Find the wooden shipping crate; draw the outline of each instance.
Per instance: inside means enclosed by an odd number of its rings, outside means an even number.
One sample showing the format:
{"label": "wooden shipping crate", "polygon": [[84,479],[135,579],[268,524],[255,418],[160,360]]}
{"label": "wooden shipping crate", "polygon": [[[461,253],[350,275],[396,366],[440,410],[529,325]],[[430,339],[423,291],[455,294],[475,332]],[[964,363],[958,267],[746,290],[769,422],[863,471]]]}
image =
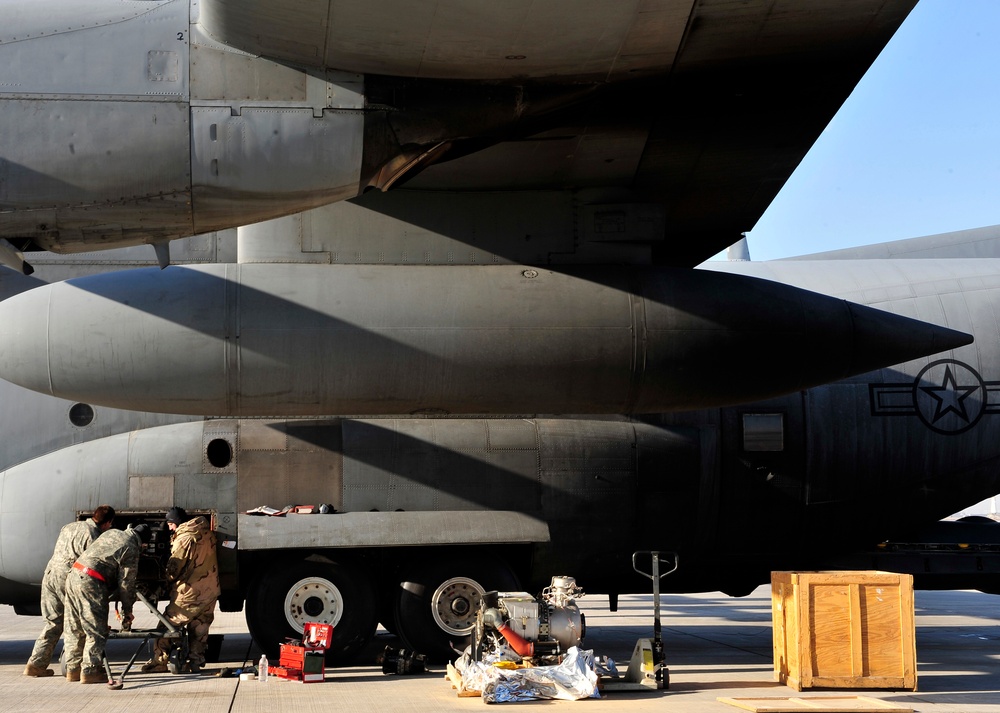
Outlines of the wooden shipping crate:
{"label": "wooden shipping crate", "polygon": [[799,691],[811,688],[876,688],[916,690],[916,650],[912,575],[872,571],[825,572],[771,572],[774,668],[775,679]]}

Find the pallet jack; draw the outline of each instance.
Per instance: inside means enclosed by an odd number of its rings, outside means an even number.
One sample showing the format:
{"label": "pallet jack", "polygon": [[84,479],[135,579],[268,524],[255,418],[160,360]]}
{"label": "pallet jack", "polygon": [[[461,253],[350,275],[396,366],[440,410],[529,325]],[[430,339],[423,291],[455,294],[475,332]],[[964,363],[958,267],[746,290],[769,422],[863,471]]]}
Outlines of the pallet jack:
{"label": "pallet jack", "polygon": [[168,669],[171,674],[181,673],[188,656],[189,648],[188,636],[186,628],[177,629],[158,609],[156,605],[140,592],[137,592],[137,599],[144,603],[165,628],[132,630],[124,624],[122,630],[113,630],[109,632],[108,639],[141,639],[140,644],[126,665],[119,678],[115,679],[106,652],[103,659],[104,668],[108,678],[107,687],[112,690],[121,690],[124,685],[124,679],[141,651],[146,647],[151,639],[169,639],[177,641],[169,656]]}
{"label": "pallet jack", "polygon": [[[638,551],[633,553],[632,559],[633,569],[639,574],[652,580],[653,588],[654,620],[653,640],[644,638],[637,640],[627,671],[621,680],[604,683],[605,690],[626,691],[656,690],[669,689],[669,669],[664,666],[664,651],[661,633],[660,610],[660,580],[679,569],[679,556],[676,552]],[[649,555],[651,559],[651,567],[649,573],[639,568],[638,560],[641,555]],[[660,564],[673,565],[670,569],[661,573]],[[663,559],[660,555],[669,555],[672,559]]]}

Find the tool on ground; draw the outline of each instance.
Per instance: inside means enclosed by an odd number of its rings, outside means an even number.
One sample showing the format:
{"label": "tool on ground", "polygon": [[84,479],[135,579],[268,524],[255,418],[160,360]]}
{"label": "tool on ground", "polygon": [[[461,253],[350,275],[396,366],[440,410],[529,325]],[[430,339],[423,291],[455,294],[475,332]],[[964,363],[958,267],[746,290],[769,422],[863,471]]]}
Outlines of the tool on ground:
{"label": "tool on ground", "polygon": [[406,649],[393,648],[387,645],[381,654],[376,657],[376,663],[380,665],[384,674],[397,674],[402,675],[421,674],[426,672],[426,656]]}

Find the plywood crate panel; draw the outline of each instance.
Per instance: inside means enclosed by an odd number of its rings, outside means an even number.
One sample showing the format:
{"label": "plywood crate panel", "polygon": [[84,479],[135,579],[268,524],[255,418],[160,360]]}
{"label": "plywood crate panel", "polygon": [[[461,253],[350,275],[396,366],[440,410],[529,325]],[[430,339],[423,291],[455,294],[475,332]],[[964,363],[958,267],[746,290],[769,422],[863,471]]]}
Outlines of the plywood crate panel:
{"label": "plywood crate panel", "polygon": [[774,668],[775,679],[799,691],[810,688],[857,688],[916,689],[916,651],[912,576],[876,571],[843,571],[839,572],[772,572],[772,601]]}

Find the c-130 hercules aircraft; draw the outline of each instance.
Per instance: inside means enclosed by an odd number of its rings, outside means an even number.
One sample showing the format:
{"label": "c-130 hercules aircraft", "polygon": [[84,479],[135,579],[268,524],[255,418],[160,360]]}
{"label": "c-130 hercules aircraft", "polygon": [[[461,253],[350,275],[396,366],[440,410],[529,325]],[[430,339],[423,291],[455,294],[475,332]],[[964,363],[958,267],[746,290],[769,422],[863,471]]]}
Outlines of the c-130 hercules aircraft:
{"label": "c-130 hercules aircraft", "polygon": [[[0,42],[0,232],[8,241],[1,258],[25,273],[35,248],[67,253],[151,242],[161,267],[171,263],[167,240],[277,218],[241,229],[236,256],[212,249],[204,264],[105,272],[100,255],[46,264],[48,282],[82,271],[99,273],[47,285],[8,270],[0,277],[0,372],[12,394],[0,495],[0,572],[3,600],[27,611],[59,526],[101,502],[112,502],[127,517],[155,518],[173,504],[212,515],[223,540],[224,608],[245,606],[251,633],[269,651],[309,620],[336,624],[330,659],[347,661],[367,643],[380,619],[413,649],[441,656],[466,632],[483,589],[540,588],[556,572],[572,573],[591,592],[643,591],[646,582],[630,571],[633,550],[678,551],[684,564],[664,585],[674,590],[748,591],[772,569],[816,567],[935,520],[998,491],[991,379],[996,374],[993,261],[822,262],[818,267],[695,266],[749,229],[911,7],[912,2],[796,3],[776,13],[773,2],[697,2],[407,3],[88,0],[54,21],[48,4],[1,3],[7,24]],[[257,506],[328,502],[339,514],[265,517],[244,514]]]}

